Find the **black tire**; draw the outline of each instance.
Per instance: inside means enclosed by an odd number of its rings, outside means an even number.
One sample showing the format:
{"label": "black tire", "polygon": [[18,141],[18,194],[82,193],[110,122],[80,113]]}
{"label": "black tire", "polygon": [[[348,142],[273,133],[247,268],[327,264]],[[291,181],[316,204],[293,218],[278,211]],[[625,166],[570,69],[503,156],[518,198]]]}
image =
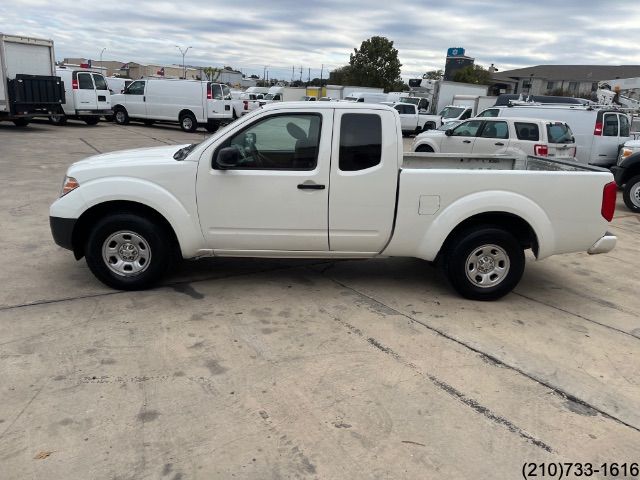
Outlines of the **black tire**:
{"label": "black tire", "polygon": [[624,188],[623,193],[623,199],[626,206],[633,212],[640,213],[640,175],[636,175],[627,181]]}
{"label": "black tire", "polygon": [[114,116],[112,115],[107,115],[105,116],[104,117],[105,121],[110,122],[114,122]]}
{"label": "black tire", "polygon": [[13,120],[14,125],[18,127],[25,127],[30,124],[30,120],[26,118],[20,118]]}
{"label": "black tire", "polygon": [[117,107],[114,111],[114,120],[116,124],[121,125],[126,125],[128,124],[130,120],[127,112],[125,108],[123,107]]}
{"label": "black tire", "polygon": [[153,120],[145,120],[143,121],[144,125],[149,126],[150,126],[154,125],[155,121]]}
{"label": "black tire", "polygon": [[[104,284],[115,289],[124,290],[139,290],[149,288],[161,280],[172,265],[175,257],[175,243],[171,240],[173,236],[167,229],[142,216],[131,213],[118,213],[107,216],[98,221],[90,231],[85,247],[85,253],[87,265],[94,275]],[[103,249],[108,239],[119,232],[129,232],[122,237],[129,235],[129,240],[123,240],[124,253],[134,256],[136,260],[129,262],[130,273],[123,271],[122,275],[114,271],[117,265],[111,267],[103,255]],[[112,258],[116,264],[118,259],[122,260],[120,249],[116,249]],[[134,273],[133,267],[138,262],[137,267],[143,269],[138,273]],[[126,270],[128,262],[122,262],[122,270]],[[118,242],[112,241],[114,248],[118,246]],[[144,262],[141,266],[143,255],[147,255]],[[134,249],[132,254],[130,249]]]}
{"label": "black tire", "polygon": [[49,122],[54,125],[59,126],[63,126],[67,124],[68,118],[62,113],[58,114],[49,116]]}
{"label": "black tire", "polygon": [[100,118],[96,116],[94,117],[87,117],[83,118],[83,120],[86,124],[91,126],[96,125],[99,123]]}
{"label": "black tire", "polygon": [[428,145],[420,145],[416,148],[416,152],[433,153],[434,151],[432,147]]}
{"label": "black tire", "polygon": [[206,130],[211,133],[216,132],[219,128],[221,123],[213,121],[209,121],[205,126]]}
{"label": "black tire", "polygon": [[[499,299],[513,290],[523,275],[525,263],[524,249],[513,235],[499,227],[491,226],[479,226],[459,232],[448,244],[444,253],[443,269],[446,275],[454,289],[465,298],[485,301]],[[471,279],[474,275],[472,268],[476,270],[475,279]],[[478,285],[485,282],[485,286]]]}
{"label": "black tire", "polygon": [[195,115],[189,112],[182,114],[179,120],[181,129],[186,132],[191,133],[195,132],[198,127],[197,121]]}

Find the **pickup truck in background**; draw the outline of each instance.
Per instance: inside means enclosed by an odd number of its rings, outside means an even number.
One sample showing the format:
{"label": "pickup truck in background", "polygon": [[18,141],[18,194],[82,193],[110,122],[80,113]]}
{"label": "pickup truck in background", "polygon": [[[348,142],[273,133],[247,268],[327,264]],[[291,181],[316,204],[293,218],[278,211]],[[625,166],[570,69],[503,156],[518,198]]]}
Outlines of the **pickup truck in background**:
{"label": "pickup truck in background", "polygon": [[508,293],[518,284],[525,268],[525,250],[530,249],[538,259],[569,252],[606,253],[615,247],[616,237],[606,232],[615,210],[616,186],[610,171],[568,162],[531,157],[481,156],[404,153],[398,112],[385,105],[332,102],[284,102],[266,106],[235,121],[198,144],[141,149],[92,156],[69,167],[59,198],[50,206],[50,224],[55,243],[73,251],[77,260],[84,256],[92,273],[109,287],[127,290],[147,288],[158,282],[176,258],[239,257],[356,259],[393,256],[414,257],[441,264],[454,289],[467,298],[492,301]]}
{"label": "pickup truck in background", "polygon": [[640,139],[626,141],[620,151],[618,160],[616,165],[611,168],[614,174],[616,183],[623,189],[623,199],[627,207],[633,212],[640,213]]}
{"label": "pickup truck in background", "polygon": [[417,105],[413,103],[408,103],[398,102],[393,104],[393,108],[398,111],[400,119],[402,132],[404,134],[417,134],[428,130],[435,129],[441,126],[441,117],[437,115],[432,115],[420,113]]}

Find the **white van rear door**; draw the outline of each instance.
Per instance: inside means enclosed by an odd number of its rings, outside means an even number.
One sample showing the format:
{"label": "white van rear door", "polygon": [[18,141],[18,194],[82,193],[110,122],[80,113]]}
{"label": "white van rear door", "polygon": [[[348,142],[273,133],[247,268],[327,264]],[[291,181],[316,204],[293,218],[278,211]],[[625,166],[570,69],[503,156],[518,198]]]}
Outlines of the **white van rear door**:
{"label": "white van rear door", "polygon": [[[230,91],[227,87],[220,84],[212,83],[207,83],[207,117],[210,119],[217,119],[232,118],[232,110],[230,96]],[[230,98],[227,100],[224,98]]]}
{"label": "white van rear door", "polygon": [[77,76],[78,88],[75,92],[75,108],[77,111],[88,110],[97,110],[98,106],[97,95],[91,73],[87,72],[77,72]]}
{"label": "white van rear door", "polygon": [[111,105],[110,94],[108,85],[104,77],[100,74],[92,74],[97,95],[97,106],[99,110],[111,110]]}
{"label": "white van rear door", "polygon": [[596,136],[594,144],[594,155],[592,155],[591,163],[598,165],[605,165],[614,164],[617,159],[618,151],[620,142],[619,137],[619,118],[617,112],[607,112],[603,114],[602,125],[602,136]]}

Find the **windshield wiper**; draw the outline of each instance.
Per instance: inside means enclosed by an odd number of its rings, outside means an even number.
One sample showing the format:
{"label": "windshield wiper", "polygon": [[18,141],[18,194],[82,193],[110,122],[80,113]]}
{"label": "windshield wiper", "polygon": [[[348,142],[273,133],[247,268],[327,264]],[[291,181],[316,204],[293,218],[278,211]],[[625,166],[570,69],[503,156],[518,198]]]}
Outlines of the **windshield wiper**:
{"label": "windshield wiper", "polygon": [[180,161],[184,160],[188,155],[198,144],[194,143],[180,149],[176,152],[173,156],[174,159]]}

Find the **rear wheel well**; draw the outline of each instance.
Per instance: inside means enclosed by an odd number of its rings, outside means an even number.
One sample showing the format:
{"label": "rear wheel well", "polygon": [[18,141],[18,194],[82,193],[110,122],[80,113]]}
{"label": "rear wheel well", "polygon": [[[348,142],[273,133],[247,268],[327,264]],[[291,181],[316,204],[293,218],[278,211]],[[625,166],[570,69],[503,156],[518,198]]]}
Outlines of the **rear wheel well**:
{"label": "rear wheel well", "polygon": [[92,228],[98,221],[108,215],[123,213],[137,214],[150,220],[165,229],[169,236],[174,249],[177,255],[179,252],[179,243],[174,230],[165,217],[156,210],[146,205],[140,203],[129,201],[109,201],[94,206],[85,211],[78,220],[74,228],[72,236],[72,242],[74,254],[77,260],[81,258],[85,255],[85,245]]}
{"label": "rear wheel well", "polygon": [[500,228],[512,234],[518,241],[522,245],[523,249],[531,249],[537,257],[539,248],[538,240],[534,230],[527,221],[516,215],[504,212],[488,212],[475,215],[464,220],[453,229],[447,237],[438,255],[438,257],[445,252],[451,243],[461,232],[481,226],[491,226]]}
{"label": "rear wheel well", "polygon": [[179,116],[180,121],[184,116],[189,115],[193,116],[195,119],[195,115],[191,110],[187,109],[183,109],[185,110],[180,111]]}

